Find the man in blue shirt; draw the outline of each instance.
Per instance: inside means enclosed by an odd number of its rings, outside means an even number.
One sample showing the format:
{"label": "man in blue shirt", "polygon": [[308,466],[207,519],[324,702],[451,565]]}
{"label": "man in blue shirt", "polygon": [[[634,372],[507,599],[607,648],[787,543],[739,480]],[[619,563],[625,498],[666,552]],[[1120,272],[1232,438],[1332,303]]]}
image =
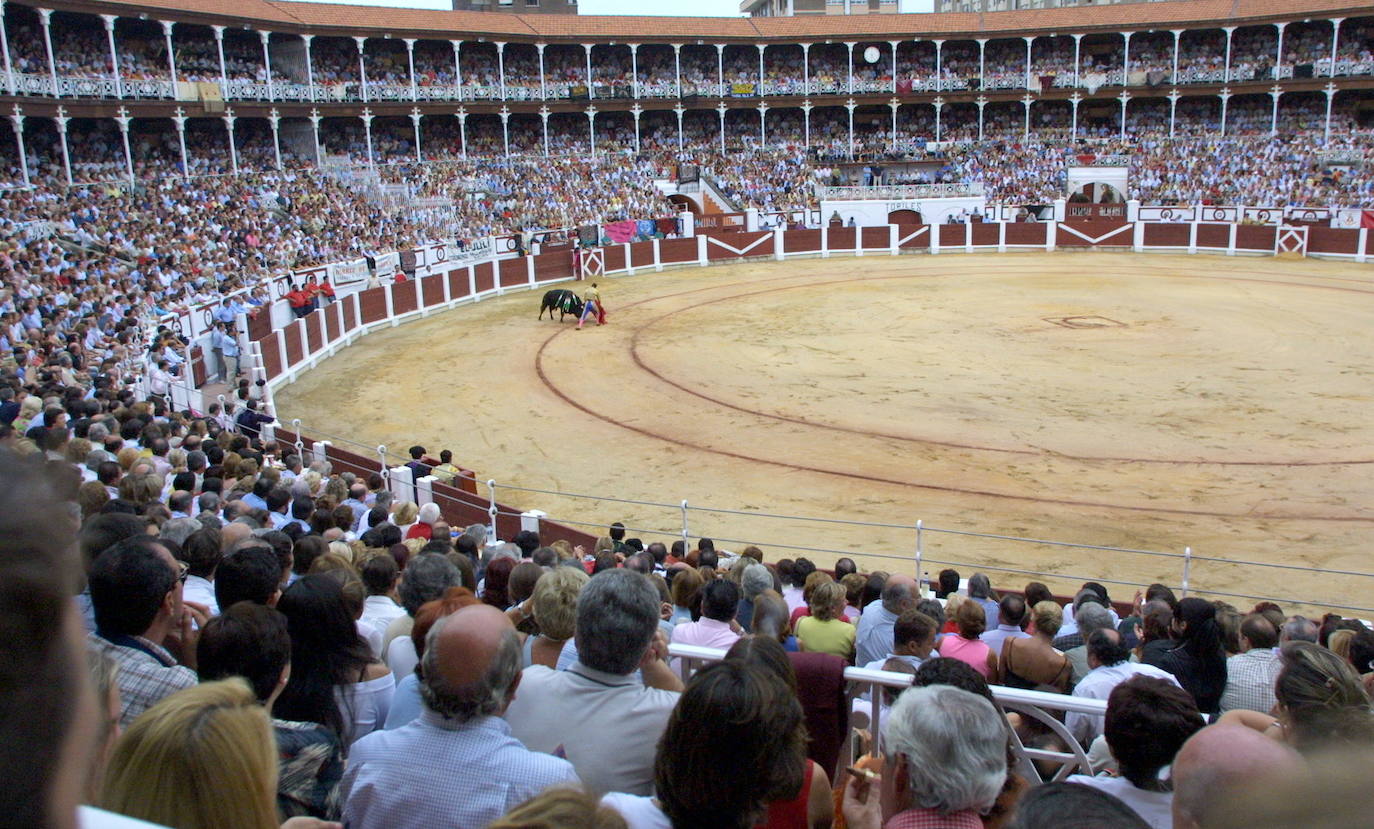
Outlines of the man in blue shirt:
{"label": "man in blue shirt", "polygon": [[[232,325],[228,326],[221,322],[216,321],[210,335],[210,345],[216,368],[220,378],[228,384],[241,373],[240,350],[236,337],[232,333]],[[228,367],[231,360],[234,368],[232,376],[228,372]]]}

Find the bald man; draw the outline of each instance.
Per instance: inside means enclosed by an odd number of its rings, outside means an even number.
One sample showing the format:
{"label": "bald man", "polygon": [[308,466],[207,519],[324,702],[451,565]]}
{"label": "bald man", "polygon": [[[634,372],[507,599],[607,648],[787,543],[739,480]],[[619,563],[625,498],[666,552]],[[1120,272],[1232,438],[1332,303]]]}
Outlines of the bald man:
{"label": "bald man", "polygon": [[353,745],[342,787],[344,824],[354,829],[425,829],[447,827],[479,829],[550,786],[579,784],[578,777],[567,760],[531,751],[512,735],[502,715],[515,696],[520,677],[520,643],[506,614],[486,604],[464,607],[437,622],[427,635],[420,686],[424,707],[421,717],[398,729],[370,733]]}
{"label": "bald man", "polygon": [[856,665],[864,665],[886,658],[893,645],[895,623],[902,613],[915,608],[921,597],[916,579],[897,573],[886,580],[879,599],[864,607],[856,632]]}
{"label": "bald man", "polygon": [[1172,807],[1174,829],[1197,829],[1208,824],[1209,811],[1214,812],[1218,803],[1235,797],[1240,790],[1261,784],[1266,780],[1287,779],[1302,774],[1304,762],[1293,749],[1254,730],[1237,725],[1221,724],[1206,727],[1192,736],[1177,753],[1172,766],[1173,798]]}

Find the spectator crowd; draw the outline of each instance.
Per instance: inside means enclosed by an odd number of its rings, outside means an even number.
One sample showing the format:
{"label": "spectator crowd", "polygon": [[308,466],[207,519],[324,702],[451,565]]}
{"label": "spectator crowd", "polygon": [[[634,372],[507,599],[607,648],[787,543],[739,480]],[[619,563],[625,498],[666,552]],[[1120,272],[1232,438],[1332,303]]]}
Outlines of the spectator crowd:
{"label": "spectator crowd", "polygon": [[[1091,581],[1064,602],[1038,581],[998,594],[985,575],[943,571],[929,588],[903,572],[862,571],[846,557],[824,571],[807,559],[772,559],[757,547],[719,551],[711,540],[644,543],[616,523],[588,549],[527,530],[500,540],[484,524],[450,527],[438,505],[398,501],[379,474],[353,474],[263,436],[250,401],[238,419],[178,412],[60,362],[5,373],[0,399],[0,600],[4,749],[23,759],[7,796],[10,816],[22,825],[66,825],[80,803],[83,825],[112,825],[116,814],[173,827],[555,827],[1176,827],[1360,825],[1362,774],[1374,745],[1374,629],[1334,614],[1311,620],[1267,601],[1247,610],[1151,585],[1123,603]],[[451,454],[412,447],[411,470],[450,483],[461,473]],[[1042,692],[1039,716],[997,702],[998,687]],[[845,670],[865,668],[853,691],[879,697],[849,701]]]}

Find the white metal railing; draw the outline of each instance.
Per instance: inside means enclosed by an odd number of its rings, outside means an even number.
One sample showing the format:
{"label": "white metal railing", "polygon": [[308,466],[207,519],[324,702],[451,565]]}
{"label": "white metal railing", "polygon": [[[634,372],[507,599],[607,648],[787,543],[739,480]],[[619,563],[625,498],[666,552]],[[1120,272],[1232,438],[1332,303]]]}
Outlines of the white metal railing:
{"label": "white metal railing", "polygon": [[14,72],[13,76],[17,94],[32,96],[53,96],[52,76],[45,74],[34,74]]}
{"label": "white metal railing", "polygon": [[[990,689],[996,704],[1004,716],[1010,711],[1035,720],[1058,737],[1068,749],[1064,751],[1027,748],[1009,725],[1005,730],[1016,763],[1016,770],[1033,783],[1045,782],[1034,761],[1049,762],[1057,766],[1050,779],[1059,780],[1076,773],[1093,775],[1092,767],[1085,750],[1062,723],[1062,716],[1065,712],[1105,717],[1107,701],[993,685]],[[873,738],[873,751],[880,750],[883,739],[882,723],[886,708],[883,702],[883,689],[904,689],[912,686],[912,675],[850,666],[844,672],[849,703],[847,725],[868,729]],[[669,657],[674,660],[685,683],[697,669],[725,659],[726,650],[679,644],[669,644]],[[858,759],[851,755],[852,748],[847,739],[841,750],[840,765],[846,766]]]}
{"label": "white metal railing", "polygon": [[950,197],[981,196],[984,194],[984,184],[975,182],[961,182],[957,183],[945,183],[867,186],[816,186],[815,191],[817,200],[893,200]]}

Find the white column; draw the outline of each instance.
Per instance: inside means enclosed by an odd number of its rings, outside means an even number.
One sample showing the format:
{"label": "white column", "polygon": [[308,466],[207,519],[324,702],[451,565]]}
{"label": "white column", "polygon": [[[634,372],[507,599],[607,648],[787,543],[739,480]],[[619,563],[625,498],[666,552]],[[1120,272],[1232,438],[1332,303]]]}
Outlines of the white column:
{"label": "white column", "polygon": [[548,119],[552,111],[545,105],[540,107],[539,114],[541,116],[542,128],[543,153],[545,158],[549,157],[550,153],[548,127]]}
{"label": "white column", "polygon": [[468,114],[464,107],[460,106],[457,110],[456,113],[460,121],[460,141],[461,157],[467,159],[466,120]]}
{"label": "white column", "polygon": [[765,102],[761,101],[758,105],[760,117],[760,148],[766,148],[766,113],[770,106]]}
{"label": "white column", "polygon": [[809,74],[809,50],[812,44],[810,43],[802,43],[801,46],[803,50],[803,67],[804,95],[810,95]]}
{"label": "white column", "polygon": [[61,97],[55,65],[55,61],[51,38],[51,29],[50,18],[53,10],[42,8],[38,8],[44,39],[45,47],[52,87],[54,97]]}
{"label": "white column", "polygon": [[1071,36],[1074,38],[1073,86],[1075,89],[1080,87],[1081,62],[1081,41],[1085,35],[1082,33],[1076,33]]}
{"label": "white column", "polygon": [[935,122],[936,131],[935,138],[936,142],[940,142],[942,131],[941,119],[942,109],[944,102],[942,97],[937,96],[932,102],[934,106],[936,115]]}
{"label": "white column", "polygon": [[985,89],[986,85],[985,76],[985,49],[988,38],[976,39],[979,46],[979,87],[980,91]]}
{"label": "white column", "polygon": [[547,44],[541,43],[536,43],[538,68],[540,83],[540,94],[541,100],[547,100],[547,87],[545,71],[544,54]]}
{"label": "white column", "polygon": [[1218,94],[1221,103],[1220,122],[1220,133],[1223,138],[1226,134],[1226,125],[1229,99],[1231,96],[1229,89],[1224,87]]}
{"label": "white column", "polygon": [[634,120],[634,144],[636,155],[641,151],[640,126],[640,118],[644,108],[636,102],[630,109]]}
{"label": "white column", "polygon": [[[682,99],[682,93],[680,55],[682,44],[674,43],[672,46],[674,53],[677,98]],[[679,124],[682,118],[679,114]],[[679,137],[681,144],[681,135]]]}
{"label": "white column", "polygon": [[683,118],[685,109],[680,103],[672,109],[676,113],[678,132],[678,149],[680,155],[684,150],[683,125]]}
{"label": "white column", "polygon": [[932,41],[936,47],[936,85],[935,89],[938,93],[942,88],[942,50],[943,40],[938,39]]}
{"label": "white column", "polygon": [[416,39],[412,38],[405,38],[404,41],[406,47],[408,64],[411,101],[418,101],[418,94],[414,60],[414,50]]}
{"label": "white column", "polygon": [[988,100],[985,96],[980,94],[975,100],[978,110],[978,139],[980,142],[984,140],[984,110]]}
{"label": "white column", "polygon": [[1023,36],[1026,46],[1025,77],[1025,88],[1028,90],[1032,89],[1031,81],[1032,79],[1032,47],[1035,36]]}
{"label": "white column", "polygon": [[1337,91],[1337,86],[1333,83],[1329,82],[1322,90],[1326,95],[1325,123],[1324,132],[1324,144],[1329,145],[1331,133],[1331,126],[1334,97]]}
{"label": "white column", "polygon": [[228,98],[228,89],[227,70],[224,52],[224,46],[223,42],[224,36],[225,26],[221,25],[212,25],[212,29],[215,37],[220,68],[220,74],[224,97]]}
{"label": "white column", "polygon": [[717,110],[719,115],[720,135],[720,144],[722,156],[726,151],[725,126],[725,116],[727,109],[725,104],[722,102],[718,104]]}
{"label": "white column", "polygon": [[1272,102],[1271,127],[1270,135],[1273,136],[1277,134],[1277,122],[1279,110],[1279,102],[1282,92],[1282,88],[1277,84],[1270,88],[1270,93]]}
{"label": "white column", "polygon": [[[174,21],[160,21],[164,34],[165,45],[168,55],[169,76],[173,87],[173,96],[175,99],[175,88],[178,81],[175,60],[173,37]],[[3,34],[3,22],[0,18],[0,34]],[[6,47],[6,60],[8,65],[8,51]],[[4,7],[0,5],[0,11]]]}
{"label": "white column", "polygon": [[851,98],[844,104],[848,112],[848,157],[852,160],[854,153],[854,145],[855,141],[854,132],[854,113],[857,103]]}
{"label": "white column", "polygon": [[724,44],[717,43],[715,46],[717,52],[719,95],[724,95],[723,64],[723,54]]}
{"label": "white column", "polygon": [[236,118],[231,108],[225,110],[225,113],[223,117],[226,127],[231,158],[231,166],[232,172],[236,175],[240,172],[235,141],[235,131],[234,126]]}
{"label": "white column", "polygon": [[504,52],[505,42],[493,42],[496,48],[498,60],[498,72],[500,96],[503,101],[507,99],[504,66]]}
{"label": "white column", "polygon": [[[55,122],[59,135],[66,184],[70,187],[73,183],[67,131],[70,119],[67,115],[65,107],[58,105],[56,112]],[[182,150],[183,166],[185,169],[184,131],[182,137],[183,152]]]}
{"label": "white column", "polygon": [[1120,125],[1119,137],[1124,139],[1126,132],[1126,123],[1128,102],[1131,98],[1129,91],[1124,90],[1117,98],[1121,102]]}
{"label": "white column", "polygon": [[1167,96],[1170,101],[1169,134],[1170,138],[1175,137],[1176,110],[1177,102],[1181,96],[1175,88]]}
{"label": "white column", "polygon": [[764,95],[765,62],[764,55],[766,45],[759,42],[756,46],[758,51],[759,63],[759,79],[757,93],[760,97]]}
{"label": "white column", "polygon": [[1335,77],[1337,51],[1340,29],[1343,18],[1333,18],[1331,21],[1333,25],[1333,32],[1330,56],[1331,61],[1329,73],[1331,77]]}
{"label": "white column", "polygon": [[589,100],[594,97],[593,87],[592,50],[594,44],[586,43],[582,43],[585,52],[586,74],[586,82]]}
{"label": "white column", "polygon": [[1083,97],[1076,89],[1075,92],[1070,96],[1069,100],[1071,104],[1071,138],[1076,140],[1077,126],[1077,117],[1078,107]]}
{"label": "white column", "polygon": [[[460,61],[460,41],[455,40],[450,41],[452,47],[454,60],[454,82],[458,92],[458,100],[462,101],[462,85],[463,85]],[[541,51],[541,59],[542,57],[542,48]]]}
{"label": "white column", "polygon": [[1282,80],[1280,70],[1282,64],[1284,36],[1287,22],[1276,22],[1277,40],[1275,62],[1275,67],[1273,73],[1273,79],[1276,81]]}
{"label": "white column", "polygon": [[1133,32],[1122,32],[1124,49],[1123,56],[1123,79],[1122,86],[1125,87],[1129,85],[1130,64],[1130,43]]}
{"label": "white column", "polygon": [[847,92],[852,95],[854,91],[853,62],[853,53],[856,42],[846,42],[847,54],[848,80]]}
{"label": "white column", "polygon": [[3,63],[6,76],[6,89],[10,95],[14,95],[16,91],[11,56],[8,44],[7,28],[4,19],[4,12],[5,4],[4,0],[0,0],[0,51],[3,55]]}
{"label": "white column", "polygon": [[366,38],[362,36],[354,36],[358,57],[359,74],[360,94],[363,102],[366,103],[370,101],[370,95],[367,86],[367,78],[365,70],[364,57],[364,46]]}
{"label": "white column", "polygon": [[374,156],[371,126],[374,117],[369,108],[365,108],[360,112],[360,117],[364,123],[368,166],[375,171],[375,160]]}
{"label": "white column", "polygon": [[1231,62],[1233,35],[1236,28],[1235,26],[1222,27],[1226,34],[1225,59],[1224,82],[1229,83],[1231,79],[1230,73],[1231,71]]}
{"label": "white column", "polygon": [[279,111],[274,107],[270,110],[268,118],[273,136],[273,145],[275,164],[275,168],[279,173],[283,168],[280,147],[279,123],[280,119]]}
{"label": "white column", "polygon": [[598,110],[592,104],[585,111],[589,120],[589,142],[592,160],[596,158],[595,135],[595,116]]}
{"label": "white column", "polygon": [[120,130],[126,164],[127,177],[132,184],[135,180],[129,136],[129,125],[131,121],[126,107],[122,106],[116,110],[117,114],[115,120]]}
{"label": "white column", "polygon": [[900,101],[894,96],[888,103],[891,110],[891,141],[890,143],[892,152],[896,153],[897,143],[898,119],[898,112]]}
{"label": "white column", "polygon": [[639,44],[633,43],[629,44],[632,67],[632,97],[636,100],[640,98],[637,70],[637,51]]}
{"label": "white column", "polygon": [[318,99],[314,81],[313,72],[312,42],[315,35],[305,34],[301,36],[304,47],[306,70],[306,77],[309,97],[312,102]]}
{"label": "white column", "polygon": [[1024,117],[1023,138],[1028,139],[1030,130],[1030,124],[1031,106],[1034,100],[1033,96],[1028,93],[1021,98],[1024,108]]}
{"label": "white column", "polygon": [[421,147],[421,125],[422,111],[417,107],[413,107],[410,112],[413,128],[415,151],[415,156],[417,164],[423,164],[423,157]]}
{"label": "white column", "polygon": [[804,114],[804,146],[809,148],[810,144],[810,122],[809,117],[813,106],[808,98],[803,103],[801,108]]}
{"label": "white column", "polygon": [[107,14],[101,14],[107,36],[108,45],[112,64],[111,75],[115,85],[116,97],[122,98],[123,94],[121,73],[118,62],[118,55],[114,37],[115,15]]}
{"label": "white column", "polygon": [[323,154],[320,141],[320,127],[321,117],[316,108],[312,108],[308,117],[312,127],[314,145],[315,157],[317,168],[322,167],[322,156]]}
{"label": "white column", "polygon": [[[32,186],[23,137],[23,125],[25,117],[22,113],[22,108],[16,102],[13,106],[13,113],[10,117],[12,126],[15,136],[20,163],[23,182],[26,188]],[[0,8],[1,15],[4,8]]]}
{"label": "white column", "polygon": [[1178,84],[1178,70],[1180,47],[1180,41],[1183,30],[1172,30],[1174,44],[1173,45],[1173,56],[1172,65],[1171,84]]}
{"label": "white column", "polygon": [[895,94],[897,87],[897,54],[900,41],[889,41],[891,53],[891,68],[892,84],[889,91]]}
{"label": "white column", "polygon": [[259,31],[263,52],[266,79],[269,101],[275,101],[275,95],[274,82],[272,78],[269,43],[271,32]]}
{"label": "white column", "polygon": [[508,107],[504,105],[498,113],[501,121],[503,137],[503,149],[504,157],[509,158],[510,154],[508,122],[511,113]]}

